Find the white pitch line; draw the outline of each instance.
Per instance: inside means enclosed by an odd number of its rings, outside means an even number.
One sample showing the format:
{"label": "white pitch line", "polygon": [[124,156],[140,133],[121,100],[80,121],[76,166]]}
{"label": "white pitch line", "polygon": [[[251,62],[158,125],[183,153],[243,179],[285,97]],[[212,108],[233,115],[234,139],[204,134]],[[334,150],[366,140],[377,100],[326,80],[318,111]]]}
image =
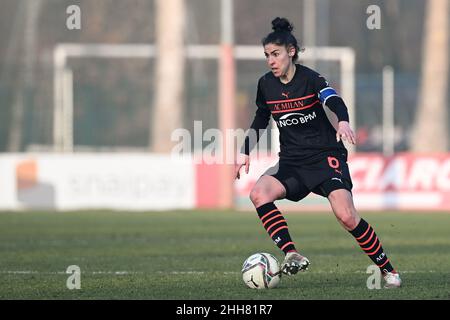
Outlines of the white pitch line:
{"label": "white pitch line", "polygon": [[[31,274],[70,274],[72,273],[67,273],[63,271],[51,272],[36,271],[26,270],[14,270],[16,271],[8,270],[6,271],[2,270],[1,272],[0,270],[0,274],[26,274],[24,275]],[[92,275],[101,274],[107,274],[120,275],[139,274],[143,274],[144,272],[121,271],[93,271],[85,272],[81,271],[82,274],[94,274]]]}
{"label": "white pitch line", "polygon": [[160,274],[187,274],[202,275],[206,273],[203,271],[158,271],[155,273]]}
{"label": "white pitch line", "polygon": [[[148,274],[162,274],[185,275],[201,275],[214,273],[231,274],[239,274],[242,272],[234,271],[226,271],[222,272],[208,271],[154,271],[150,272],[128,271],[92,271],[84,272],[81,270],[81,274],[89,274],[96,275],[100,274],[111,275],[125,275]],[[63,271],[51,272],[40,271],[26,270],[0,270],[0,274],[4,274],[27,275],[31,274],[54,275],[58,274],[60,275],[71,274]],[[316,274],[364,274],[368,272],[360,270],[353,272],[344,272],[332,270],[327,271],[307,271],[307,273]],[[432,270],[424,270],[420,271],[412,270],[399,271],[400,274],[412,273],[410,274],[419,273],[435,273],[438,271]]]}

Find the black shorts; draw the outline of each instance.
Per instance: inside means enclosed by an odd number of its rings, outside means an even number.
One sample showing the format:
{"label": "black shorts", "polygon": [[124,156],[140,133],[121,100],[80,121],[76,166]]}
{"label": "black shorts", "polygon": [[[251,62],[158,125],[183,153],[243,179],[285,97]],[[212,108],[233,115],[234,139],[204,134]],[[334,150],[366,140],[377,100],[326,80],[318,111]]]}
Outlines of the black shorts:
{"label": "black shorts", "polygon": [[339,189],[345,189],[351,192],[353,186],[350,175],[347,163],[346,158],[333,155],[327,155],[321,160],[312,164],[288,164],[281,161],[266,171],[264,175],[268,175],[272,176],[282,183],[286,190],[286,199],[293,201],[298,201],[304,198],[311,192],[326,197],[333,191]]}

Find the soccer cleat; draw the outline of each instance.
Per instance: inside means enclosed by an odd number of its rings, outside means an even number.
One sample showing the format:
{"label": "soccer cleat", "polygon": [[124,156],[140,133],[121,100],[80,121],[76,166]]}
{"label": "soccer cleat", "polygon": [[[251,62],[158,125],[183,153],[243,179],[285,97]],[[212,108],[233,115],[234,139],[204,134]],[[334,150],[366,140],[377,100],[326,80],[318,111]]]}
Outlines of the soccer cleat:
{"label": "soccer cleat", "polygon": [[394,272],[387,272],[384,276],[385,283],[384,288],[398,288],[400,287],[402,282],[400,277],[398,273]]}
{"label": "soccer cleat", "polygon": [[304,271],[307,270],[310,263],[308,259],[297,252],[288,252],[285,257],[285,258],[281,267],[281,271],[285,274],[289,275],[293,275],[300,271]]}

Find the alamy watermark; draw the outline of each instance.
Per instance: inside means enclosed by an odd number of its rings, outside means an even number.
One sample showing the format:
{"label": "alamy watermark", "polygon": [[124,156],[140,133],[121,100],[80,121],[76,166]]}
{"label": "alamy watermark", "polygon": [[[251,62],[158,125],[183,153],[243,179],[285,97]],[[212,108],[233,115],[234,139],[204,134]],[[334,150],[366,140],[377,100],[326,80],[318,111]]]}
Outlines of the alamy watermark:
{"label": "alamy watermark", "polygon": [[210,128],[204,131],[202,121],[194,121],[194,128],[193,132],[183,128],[175,129],[171,135],[171,141],[176,143],[171,152],[172,158],[182,158],[187,159],[192,157],[195,164],[203,163],[208,164],[234,164],[236,157],[244,152],[243,146],[245,141],[249,149],[252,153],[252,157],[265,157],[270,156],[272,151],[269,147],[269,141],[270,137],[267,130],[258,130],[250,129],[246,131],[242,129],[228,129],[224,132],[216,128]]}
{"label": "alamy watermark", "polygon": [[369,15],[366,21],[366,25],[369,30],[373,30],[377,29],[377,30],[381,29],[381,10],[379,6],[377,5],[369,5],[367,8],[366,13]]}
{"label": "alamy watermark", "polygon": [[381,272],[378,266],[374,265],[371,265],[367,267],[366,273],[371,274],[367,279],[366,284],[368,289],[372,290],[375,289],[381,289],[381,279],[382,277]]}
{"label": "alamy watermark", "polygon": [[79,266],[75,265],[72,265],[67,268],[66,273],[71,275],[67,278],[66,285],[66,287],[70,290],[72,290],[77,289],[77,290],[81,289],[81,270]]}
{"label": "alamy watermark", "polygon": [[79,6],[77,5],[71,5],[67,7],[66,12],[68,16],[66,20],[66,25],[67,29],[72,30],[81,30],[81,10]]}

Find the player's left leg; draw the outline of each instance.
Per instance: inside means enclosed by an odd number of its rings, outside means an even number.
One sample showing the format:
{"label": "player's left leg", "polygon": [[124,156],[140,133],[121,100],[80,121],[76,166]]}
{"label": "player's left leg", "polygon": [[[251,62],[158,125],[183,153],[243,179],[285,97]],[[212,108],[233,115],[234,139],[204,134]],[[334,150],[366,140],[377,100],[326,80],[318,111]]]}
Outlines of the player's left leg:
{"label": "player's left leg", "polygon": [[362,249],[369,257],[380,269],[384,276],[386,283],[385,288],[391,288],[400,287],[401,283],[401,280],[398,274],[393,267],[382,246],[380,240],[371,226],[363,219],[359,216],[354,206],[352,195],[348,190],[341,188],[329,192],[328,197],[330,203],[333,211],[336,217],[342,226],[353,235]]}

